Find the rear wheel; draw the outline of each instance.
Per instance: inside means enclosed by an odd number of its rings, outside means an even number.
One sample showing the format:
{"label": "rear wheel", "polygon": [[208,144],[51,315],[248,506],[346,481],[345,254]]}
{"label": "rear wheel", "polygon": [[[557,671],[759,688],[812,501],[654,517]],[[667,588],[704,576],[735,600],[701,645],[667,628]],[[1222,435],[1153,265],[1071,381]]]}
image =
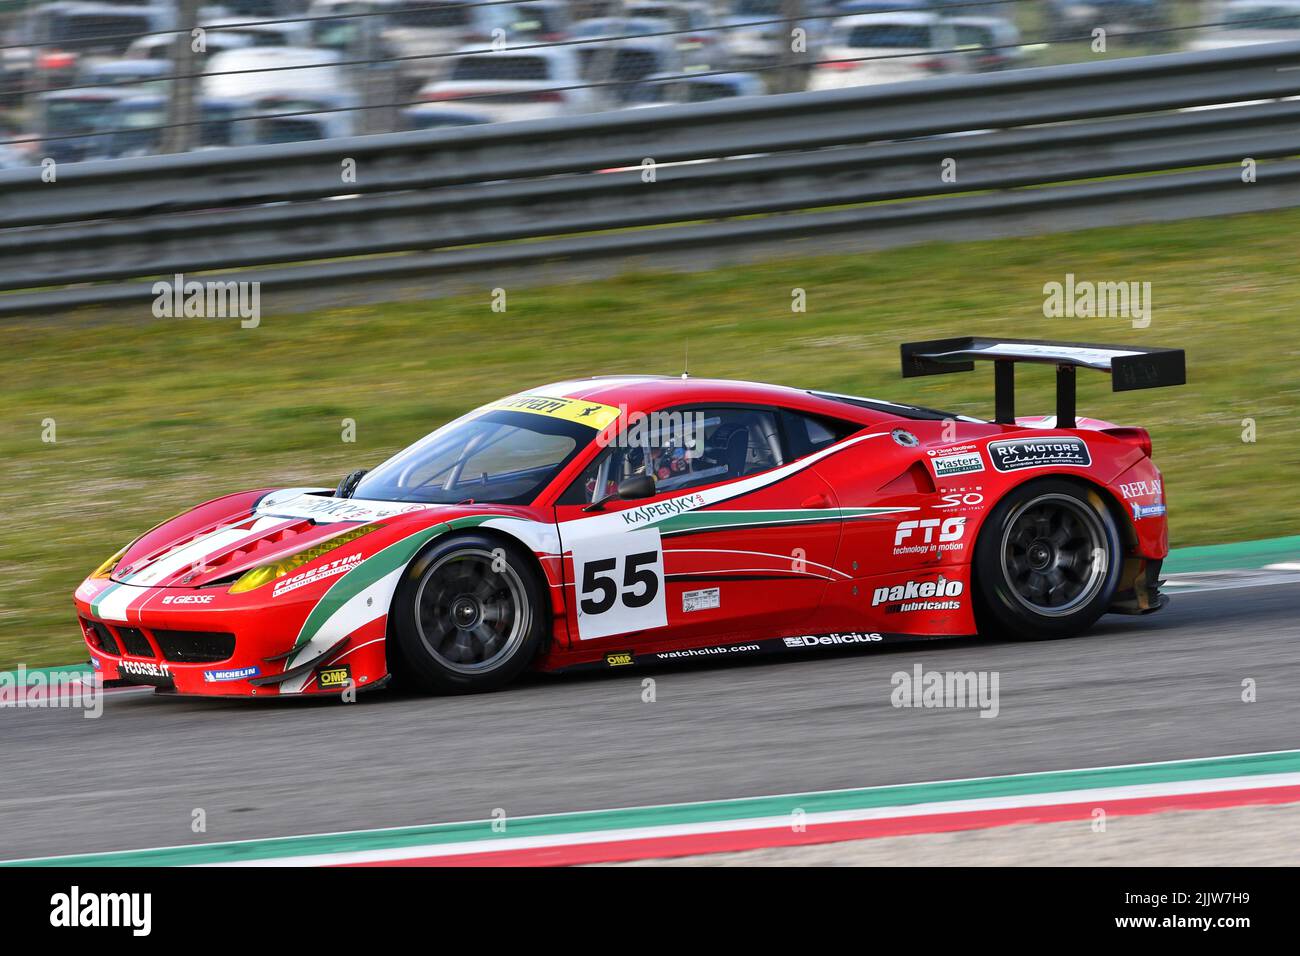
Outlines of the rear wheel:
{"label": "rear wheel", "polygon": [[502,686],[527,668],[539,652],[546,629],[542,587],[532,562],[518,549],[485,535],[466,535],[437,542],[411,563],[396,592],[389,654],[393,672],[400,680],[428,692],[471,692],[489,690]]}
{"label": "rear wheel", "polygon": [[1107,506],[1096,491],[1070,481],[1049,478],[1030,482],[1014,490],[993,509],[980,534],[975,553],[975,573],[981,629],[988,625],[1021,639],[1040,639],[1076,635],[1094,623],[1112,602],[1124,561],[1119,530]]}

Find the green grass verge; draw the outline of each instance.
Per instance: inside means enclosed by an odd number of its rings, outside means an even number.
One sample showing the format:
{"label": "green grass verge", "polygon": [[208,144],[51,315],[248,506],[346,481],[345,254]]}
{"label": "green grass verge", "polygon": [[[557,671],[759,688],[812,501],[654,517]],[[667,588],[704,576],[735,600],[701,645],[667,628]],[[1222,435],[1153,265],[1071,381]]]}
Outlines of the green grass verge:
{"label": "green grass verge", "polygon": [[[446,419],[516,389],[571,376],[640,371],[679,374],[688,346],[692,374],[764,380],[913,401],[978,415],[991,414],[992,385],[989,371],[902,382],[897,371],[899,341],[961,333],[1183,346],[1188,350],[1189,387],[1112,395],[1104,376],[1080,373],[1080,411],[1151,428],[1171,501],[1174,544],[1187,546],[1300,532],[1299,324],[1294,313],[1300,285],[1295,245],[1300,209],[1267,214],[958,245],[932,244],[884,252],[768,263],[687,275],[643,275],[549,288],[509,290],[507,313],[492,313],[489,292],[452,299],[264,317],[261,328],[244,331],[235,320],[153,320],[147,302],[104,323],[64,315],[5,325],[0,367],[3,544],[0,548],[0,667],[68,663],[82,656],[69,594],[88,571],[141,530],[204,499],[244,488],[302,483],[330,485],[352,467],[371,466]],[[1151,282],[1155,317],[1145,332],[1119,319],[1044,319],[1042,286],[1068,272],[1086,280]],[[1051,411],[1051,375],[1029,367],[1021,373],[1020,410]],[[806,289],[808,311],[791,314],[793,288]],[[1244,418],[1256,419],[1258,442],[1241,441]],[[356,420],[356,443],[340,440],[345,418]],[[41,440],[46,418],[55,422],[55,443]]]}

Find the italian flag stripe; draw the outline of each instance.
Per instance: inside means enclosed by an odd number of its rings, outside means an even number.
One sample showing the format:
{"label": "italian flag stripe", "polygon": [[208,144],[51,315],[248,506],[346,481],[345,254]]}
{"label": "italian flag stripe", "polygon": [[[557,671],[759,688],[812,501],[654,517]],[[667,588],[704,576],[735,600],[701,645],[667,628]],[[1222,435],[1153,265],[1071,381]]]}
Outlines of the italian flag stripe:
{"label": "italian flag stripe", "polygon": [[1116,815],[1300,802],[1300,750],[1201,759],[678,804],[344,832],[14,861],[28,865],[195,865],[562,864],[646,858],[1067,820],[1086,820],[1099,810]]}

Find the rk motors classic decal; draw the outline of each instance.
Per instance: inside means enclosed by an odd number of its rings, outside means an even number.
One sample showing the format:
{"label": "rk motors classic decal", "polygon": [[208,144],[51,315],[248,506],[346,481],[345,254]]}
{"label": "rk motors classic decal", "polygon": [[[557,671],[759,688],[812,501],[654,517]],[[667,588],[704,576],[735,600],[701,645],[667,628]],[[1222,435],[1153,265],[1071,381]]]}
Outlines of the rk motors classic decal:
{"label": "rk motors classic decal", "polygon": [[1071,466],[1084,467],[1091,465],[1090,453],[1084,441],[1078,438],[1064,437],[1063,438],[993,441],[987,446],[991,461],[998,472],[1005,472],[1034,468]]}

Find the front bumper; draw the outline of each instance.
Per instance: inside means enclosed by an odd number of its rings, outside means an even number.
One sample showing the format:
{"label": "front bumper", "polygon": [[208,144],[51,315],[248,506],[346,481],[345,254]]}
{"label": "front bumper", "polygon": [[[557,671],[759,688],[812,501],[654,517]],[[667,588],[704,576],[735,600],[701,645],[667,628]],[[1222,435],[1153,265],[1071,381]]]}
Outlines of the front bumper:
{"label": "front bumper", "polygon": [[75,601],[81,631],[93,663],[104,680],[146,685],[177,694],[214,697],[275,696],[286,694],[332,694],[376,684],[388,676],[384,645],[386,617],[333,640],[322,652],[302,662],[292,650],[312,604],[291,602],[270,604],[221,598],[225,606],[185,603],[201,592],[178,589],[164,596],[176,603],[163,604],[160,598],[115,617],[97,613],[96,593],[104,587],[87,582],[77,593]]}

